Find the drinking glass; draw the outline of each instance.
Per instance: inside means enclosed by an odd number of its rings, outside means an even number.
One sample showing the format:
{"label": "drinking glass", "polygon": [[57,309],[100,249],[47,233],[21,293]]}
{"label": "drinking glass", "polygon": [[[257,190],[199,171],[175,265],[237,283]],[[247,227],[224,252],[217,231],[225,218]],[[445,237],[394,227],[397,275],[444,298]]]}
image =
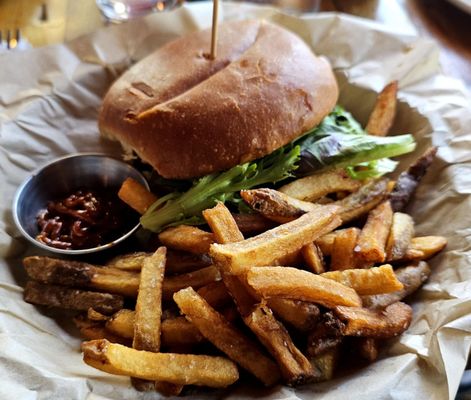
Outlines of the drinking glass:
{"label": "drinking glass", "polygon": [[168,11],[180,5],[184,0],[96,0],[97,5],[105,17],[107,19],[114,22],[120,22],[154,12]]}

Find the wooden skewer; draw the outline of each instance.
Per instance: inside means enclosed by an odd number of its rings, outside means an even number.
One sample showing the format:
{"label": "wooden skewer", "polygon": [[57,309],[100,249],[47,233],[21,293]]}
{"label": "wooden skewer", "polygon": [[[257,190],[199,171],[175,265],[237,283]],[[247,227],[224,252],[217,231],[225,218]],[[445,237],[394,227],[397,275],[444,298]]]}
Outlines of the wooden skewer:
{"label": "wooden skewer", "polygon": [[209,59],[213,60],[216,58],[217,54],[216,48],[217,44],[217,26],[218,18],[219,0],[213,0],[213,9],[212,24],[211,45],[210,55]]}

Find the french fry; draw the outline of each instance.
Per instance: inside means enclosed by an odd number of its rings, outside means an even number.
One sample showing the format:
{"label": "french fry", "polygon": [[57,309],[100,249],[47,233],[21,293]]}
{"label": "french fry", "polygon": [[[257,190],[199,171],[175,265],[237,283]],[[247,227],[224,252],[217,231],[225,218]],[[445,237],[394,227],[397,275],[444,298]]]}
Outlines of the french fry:
{"label": "french fry", "polygon": [[136,252],[128,254],[120,255],[115,257],[105,264],[108,267],[116,268],[128,271],[140,271],[143,263],[146,258],[153,253],[141,252]]}
{"label": "french fry", "polygon": [[237,224],[232,215],[224,204],[220,202],[214,207],[203,211],[203,216],[211,229],[213,233],[215,241],[218,243],[229,243],[242,241],[244,238],[237,225]]}
{"label": "french fry", "polygon": [[361,336],[375,338],[390,338],[398,335],[402,333],[409,327],[412,317],[412,310],[410,306],[404,303],[398,302],[388,306],[383,310],[372,310],[360,307],[349,307],[339,306],[334,309],[336,316],[345,324],[342,328],[342,334],[346,336]]}
{"label": "french fry", "polygon": [[206,232],[194,226],[180,225],[179,226],[167,228],[158,235],[159,239],[163,245],[173,249],[185,251],[196,254],[203,254],[209,252],[210,245],[215,242],[214,236],[212,233]]}
{"label": "french fry", "polygon": [[131,178],[127,178],[123,183],[118,193],[118,197],[132,208],[142,215],[146,212],[149,207],[157,200],[157,197],[141,184]]}
{"label": "french fry", "polygon": [[271,310],[266,306],[259,304],[255,308],[250,315],[244,318],[244,322],[247,324],[277,361],[286,384],[294,386],[312,381],[318,374],[309,361],[299,350],[293,343],[291,338],[286,330],[274,317]]}
{"label": "french fry", "polygon": [[232,303],[232,299],[223,281],[217,281],[213,282],[201,287],[196,292],[207,301],[210,306],[216,309],[220,309]]}
{"label": "french fry", "polygon": [[377,340],[373,338],[366,338],[360,337],[362,338],[358,338],[359,342],[358,344],[359,350],[360,355],[365,359],[370,362],[372,362],[376,360],[378,356],[379,351],[379,347],[378,340]]}
{"label": "french fry", "polygon": [[352,192],[358,190],[362,183],[358,180],[350,178],[344,169],[335,169],[322,172],[298,179],[281,187],[279,191],[295,199],[306,201],[315,201],[331,193],[342,191]]}
{"label": "french fry", "polygon": [[322,316],[322,321],[320,321],[316,328],[312,330],[308,336],[306,354],[309,357],[316,357],[340,346],[343,340],[340,331],[340,324],[330,311]]}
{"label": "french fry", "polygon": [[406,253],[412,238],[414,235],[414,220],[407,214],[397,212],[394,213],[390,232],[386,245],[386,260],[393,261],[403,258]]}
{"label": "french fry", "polygon": [[93,308],[99,312],[105,314],[111,314],[123,308],[123,297],[119,295],[74,289],[61,286],[43,284],[35,281],[28,281],[25,287],[23,295],[26,302],[33,304],[67,309],[81,311],[86,311],[90,308]]}
{"label": "french fry", "polygon": [[440,236],[426,236],[422,237],[418,237],[412,238],[409,246],[406,253],[401,261],[411,261],[426,260],[432,257],[437,253],[441,251],[447,244],[447,238]]}
{"label": "french fry", "polygon": [[415,161],[410,165],[407,171],[405,171],[400,174],[394,187],[389,195],[389,199],[392,205],[393,211],[401,211],[407,204],[414,193],[424,175],[430,167],[434,160],[437,152],[437,147],[430,147]]}
{"label": "french fry", "polygon": [[257,233],[265,231],[273,228],[276,224],[275,222],[268,219],[257,213],[250,214],[246,213],[240,214],[232,213],[233,217],[242,233]]}
{"label": "french fry", "polygon": [[192,287],[197,289],[210,283],[220,280],[220,275],[218,269],[214,266],[209,266],[193,272],[167,277],[165,279],[163,283],[163,296],[164,300],[170,300],[175,292],[187,287]]}
{"label": "french fry", "polygon": [[351,221],[370,211],[385,199],[388,194],[388,179],[383,178],[378,180],[365,183],[360,189],[341,200],[331,203],[340,207],[341,207],[339,214],[343,222],[346,223]]}
{"label": "french fry", "polygon": [[355,250],[357,257],[367,263],[381,263],[385,261],[386,257],[385,247],[389,234],[393,215],[391,206],[389,200],[382,203],[369,213],[368,218],[359,236]]}
{"label": "french fry", "polygon": [[183,314],[190,321],[198,328],[202,335],[228,356],[268,386],[272,385],[278,381],[279,377],[279,371],[277,365],[260,351],[256,343],[249,339],[224,318],[223,316],[216,311],[200,296],[191,288],[187,288],[175,293],[174,299]]}
{"label": "french fry", "polygon": [[331,231],[341,223],[336,214],[337,208],[334,206],[319,206],[319,210],[308,213],[293,221],[282,225],[264,233],[240,242],[225,244],[215,244],[211,245],[210,254],[213,259],[218,265],[222,265],[230,272],[234,274],[242,274],[251,266],[269,265],[286,254],[293,253],[318,237]]}
{"label": "french fry", "polygon": [[57,259],[39,256],[33,256],[24,258],[23,264],[29,277],[44,283],[86,288],[91,288],[111,293],[120,294],[126,296],[135,296],[137,292],[137,288],[139,284],[139,274],[110,267],[98,267],[87,263]]}
{"label": "french fry", "polygon": [[306,264],[313,273],[320,274],[325,272],[324,262],[322,253],[319,247],[315,243],[311,242],[306,245],[301,249],[301,253],[303,257]]}
{"label": "french fry", "polygon": [[90,321],[101,322],[105,322],[109,320],[109,316],[103,314],[99,312],[92,308],[89,308],[87,311],[87,317]]}
{"label": "french fry", "polygon": [[335,369],[339,356],[339,346],[335,347],[327,350],[321,354],[314,356],[310,357],[309,359],[312,365],[319,371],[319,375],[317,377],[315,381],[320,382],[331,380],[333,378]]}
{"label": "french fry", "polygon": [[[204,341],[204,339],[201,335],[196,327],[195,327],[183,317],[167,318],[163,320],[161,326],[161,338],[162,346],[168,348],[191,345],[195,345]],[[106,322],[105,326],[108,331],[118,336],[129,339],[132,339],[134,335],[134,325],[135,311],[127,309],[122,309],[116,313]]]}
{"label": "french fry", "polygon": [[292,198],[285,194],[275,190],[266,188],[261,189],[243,190],[240,193],[243,200],[254,210],[261,213],[264,217],[280,223],[285,223],[293,220],[308,212],[316,210],[318,205],[308,202],[306,202]]}
{"label": "french fry", "polygon": [[321,274],[322,277],[334,280],[347,286],[351,287],[360,295],[371,295],[384,293],[388,293],[404,289],[403,284],[399,281],[394,272],[391,265],[387,264],[379,267],[375,267],[368,269],[351,269],[339,271],[332,271]]}
{"label": "french fry", "polygon": [[343,231],[343,229],[339,229],[332,232],[326,234],[316,239],[314,243],[318,246],[324,256],[331,256],[333,247],[336,236]]}
{"label": "french fry", "polygon": [[320,313],[319,307],[312,303],[302,301],[279,298],[271,298],[267,300],[267,304],[280,319],[302,332],[306,332],[314,328],[319,319]]}
{"label": "french fry", "polygon": [[363,306],[368,308],[383,309],[388,306],[403,299],[417,290],[430,276],[431,270],[428,264],[421,260],[417,265],[412,265],[396,269],[395,272],[397,279],[403,284],[403,289],[391,293],[365,296],[362,296],[362,300]]}
{"label": "french fry", "polygon": [[367,125],[365,129],[369,134],[379,136],[386,136],[388,133],[394,121],[396,113],[398,82],[394,80],[382,89],[377,98],[376,103],[372,112],[370,115]]}
{"label": "french fry", "polygon": [[296,300],[301,300],[320,304],[330,308],[338,305],[353,306],[361,306],[361,300],[355,291],[351,288],[337,282],[309,272],[289,267],[267,267],[259,268],[255,267],[250,269],[247,273],[247,281],[250,286],[263,297],[268,298],[278,296],[282,298],[290,298]]}
{"label": "french fry", "polygon": [[330,267],[332,271],[341,270],[345,270],[355,268],[357,267],[357,260],[355,256],[354,249],[357,244],[358,239],[360,235],[360,229],[353,227],[337,231],[334,240],[331,252],[331,263]]}
{"label": "french fry", "polygon": [[104,339],[83,342],[82,347],[84,362],[93,367],[112,374],[130,376],[143,379],[169,382],[180,385],[193,385],[223,388],[235,382],[239,378],[237,367],[234,363],[226,358],[202,355],[163,353],[156,353],[144,351],[140,351],[117,344],[113,344]]}
{"label": "french fry", "polygon": [[114,334],[106,329],[103,322],[99,322],[91,320],[83,315],[80,315],[73,318],[75,324],[79,330],[81,335],[88,340],[102,339],[106,339],[113,343],[119,343],[125,345],[130,345],[130,340],[120,336]]}
{"label": "french fry", "polygon": [[194,271],[211,265],[211,260],[209,256],[205,254],[195,254],[169,249],[167,249],[166,275],[173,275],[186,273]]}
{"label": "french fry", "polygon": [[[165,270],[166,254],[166,247],[160,247],[154,254],[144,259],[141,272],[134,319],[134,331],[132,347],[137,350],[144,350],[152,352],[160,352],[160,346],[161,327],[162,307],[162,289]],[[153,381],[148,381],[137,378],[131,378],[131,382],[136,389],[140,391],[151,391],[156,389],[156,383]],[[179,394],[182,388],[180,387],[176,390]]]}

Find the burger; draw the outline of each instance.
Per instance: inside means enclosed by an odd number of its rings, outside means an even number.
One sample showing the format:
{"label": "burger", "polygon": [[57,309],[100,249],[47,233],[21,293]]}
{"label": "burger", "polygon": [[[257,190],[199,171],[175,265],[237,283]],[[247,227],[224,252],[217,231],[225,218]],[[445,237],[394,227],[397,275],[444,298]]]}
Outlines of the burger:
{"label": "burger", "polygon": [[414,150],[415,143],[410,135],[379,137],[368,135],[350,114],[337,105],[339,90],[332,68],[326,59],[315,55],[302,39],[284,28],[264,21],[230,21],[218,27],[217,58],[211,59],[208,54],[211,32],[203,30],[168,43],[132,67],[115,82],[105,96],[99,118],[99,127],[102,134],[120,141],[126,149],[130,149],[143,161],[152,167],[160,177],[174,181],[189,181],[187,189],[169,193],[158,200],[141,219],[143,226],[153,231],[159,231],[168,226],[183,223],[201,222],[201,211],[220,201],[238,204],[238,191],[262,185],[275,184],[295,176],[307,175],[326,168],[343,167],[347,173],[360,178],[375,177],[394,169],[395,163],[387,158]]}

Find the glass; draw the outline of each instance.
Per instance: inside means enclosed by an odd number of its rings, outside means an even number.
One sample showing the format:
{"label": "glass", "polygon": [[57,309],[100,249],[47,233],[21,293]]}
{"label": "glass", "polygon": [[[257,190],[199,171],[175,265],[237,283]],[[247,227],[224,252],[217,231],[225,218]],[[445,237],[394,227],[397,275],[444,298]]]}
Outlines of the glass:
{"label": "glass", "polygon": [[183,0],[96,0],[96,3],[102,13],[106,19],[116,22],[120,22],[154,12],[168,11],[182,4]]}

